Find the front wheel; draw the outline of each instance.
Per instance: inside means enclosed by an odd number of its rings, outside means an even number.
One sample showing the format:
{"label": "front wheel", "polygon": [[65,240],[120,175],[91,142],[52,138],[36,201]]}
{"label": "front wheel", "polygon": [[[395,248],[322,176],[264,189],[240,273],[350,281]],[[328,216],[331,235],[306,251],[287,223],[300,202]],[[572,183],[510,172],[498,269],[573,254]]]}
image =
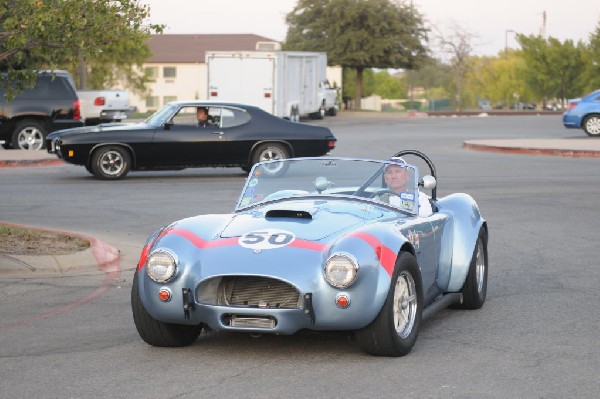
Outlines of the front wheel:
{"label": "front wheel", "polygon": [[104,180],[117,180],[125,177],[129,171],[130,167],[130,156],[127,150],[121,147],[115,146],[107,146],[96,150],[93,154],[90,166],[93,174],[98,178]]}
{"label": "front wheel", "polygon": [[589,115],[591,116],[586,117],[583,123],[583,128],[587,135],[591,136],[596,137],[600,136],[600,115]]}
{"label": "front wheel", "polygon": [[378,316],[366,327],[356,332],[357,342],[364,351],[372,355],[381,356],[403,356],[409,353],[416,342],[421,323],[423,299],[421,276],[416,259],[411,253],[403,252],[397,259],[387,298]]}
{"label": "front wheel", "polygon": [[17,123],[12,137],[12,148],[17,149],[30,150],[35,151],[43,149],[45,145],[46,130],[42,124],[33,120],[24,120]]}
{"label": "front wheel", "polygon": [[165,323],[154,319],[145,309],[139,295],[138,286],[138,274],[137,271],[134,277],[131,295],[131,301],[134,323],[141,338],[149,345],[161,347],[180,347],[187,346],[193,343],[200,334],[204,326],[203,324],[195,326],[191,325],[184,325]]}

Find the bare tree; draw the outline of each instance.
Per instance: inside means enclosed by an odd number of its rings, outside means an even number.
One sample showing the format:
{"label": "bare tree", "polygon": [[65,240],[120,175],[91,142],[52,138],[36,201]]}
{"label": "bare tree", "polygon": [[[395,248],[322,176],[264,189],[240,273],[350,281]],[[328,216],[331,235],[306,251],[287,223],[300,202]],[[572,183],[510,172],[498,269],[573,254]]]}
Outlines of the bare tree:
{"label": "bare tree", "polygon": [[454,22],[450,26],[447,33],[443,33],[438,27],[433,27],[434,35],[434,42],[445,57],[450,67],[453,78],[454,85],[453,89],[454,93],[454,103],[456,111],[462,111],[464,104],[464,95],[467,77],[471,69],[471,55],[476,45],[474,44],[478,36]]}

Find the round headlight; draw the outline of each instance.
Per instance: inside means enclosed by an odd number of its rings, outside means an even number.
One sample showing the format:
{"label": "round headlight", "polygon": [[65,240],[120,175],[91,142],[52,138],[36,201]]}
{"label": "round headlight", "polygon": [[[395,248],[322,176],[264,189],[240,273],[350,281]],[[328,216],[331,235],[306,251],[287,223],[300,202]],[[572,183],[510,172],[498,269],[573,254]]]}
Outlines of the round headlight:
{"label": "round headlight", "polygon": [[177,266],[177,262],[174,255],[164,250],[156,250],[148,257],[147,264],[147,272],[149,277],[154,280],[161,283],[166,282],[172,278],[175,274]]}
{"label": "round headlight", "polygon": [[353,284],[357,275],[359,267],[355,258],[348,254],[337,253],[331,256],[327,261],[324,268],[325,277],[329,284],[337,288],[347,288]]}

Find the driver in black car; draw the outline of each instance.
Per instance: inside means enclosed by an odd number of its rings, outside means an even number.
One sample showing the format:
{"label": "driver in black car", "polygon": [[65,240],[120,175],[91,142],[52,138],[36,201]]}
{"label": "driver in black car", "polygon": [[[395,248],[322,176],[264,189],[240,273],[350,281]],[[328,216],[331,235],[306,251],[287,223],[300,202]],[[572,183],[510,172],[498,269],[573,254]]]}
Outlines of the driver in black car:
{"label": "driver in black car", "polygon": [[[391,164],[386,167],[384,173],[384,180],[389,190],[389,193],[385,193],[379,196],[379,200],[397,206],[402,206],[402,201],[410,200],[413,197],[412,190],[407,189],[407,185],[411,180],[412,176],[410,170],[398,164]],[[419,209],[419,216],[429,216],[432,212],[432,208],[428,197],[423,193],[419,191],[418,193]],[[403,160],[399,160],[399,162],[403,162]]]}
{"label": "driver in black car", "polygon": [[206,107],[197,107],[197,112],[198,126],[201,127],[211,127],[215,125],[208,119],[208,108]]}

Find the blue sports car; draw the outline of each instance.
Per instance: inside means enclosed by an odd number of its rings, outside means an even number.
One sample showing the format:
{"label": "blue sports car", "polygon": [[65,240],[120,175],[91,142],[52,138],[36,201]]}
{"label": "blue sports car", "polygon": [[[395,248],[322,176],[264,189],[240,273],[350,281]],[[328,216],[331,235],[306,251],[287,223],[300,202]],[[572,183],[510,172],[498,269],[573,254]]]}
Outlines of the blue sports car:
{"label": "blue sports car", "polygon": [[[419,151],[406,150],[385,161],[329,157],[285,159],[258,163],[251,170],[233,214],[195,216],[175,222],[155,232],[148,240],[141,254],[134,277],[131,298],[134,323],[141,338],[150,345],[171,347],[191,345],[203,329],[252,333],[293,334],[301,330],[354,330],[358,344],[367,353],[383,356],[402,356],[410,352],[417,338],[423,319],[448,306],[470,309],[480,309],[486,298],[488,270],[487,246],[488,227],[472,197],[462,192],[436,198],[436,169],[430,159]],[[413,156],[430,172],[421,178],[417,167],[404,161]]]}
{"label": "blue sports car", "polygon": [[563,114],[563,125],[568,128],[572,128],[583,129],[588,135],[597,137],[600,136],[600,90],[596,90],[582,98],[569,101],[568,109]]}

